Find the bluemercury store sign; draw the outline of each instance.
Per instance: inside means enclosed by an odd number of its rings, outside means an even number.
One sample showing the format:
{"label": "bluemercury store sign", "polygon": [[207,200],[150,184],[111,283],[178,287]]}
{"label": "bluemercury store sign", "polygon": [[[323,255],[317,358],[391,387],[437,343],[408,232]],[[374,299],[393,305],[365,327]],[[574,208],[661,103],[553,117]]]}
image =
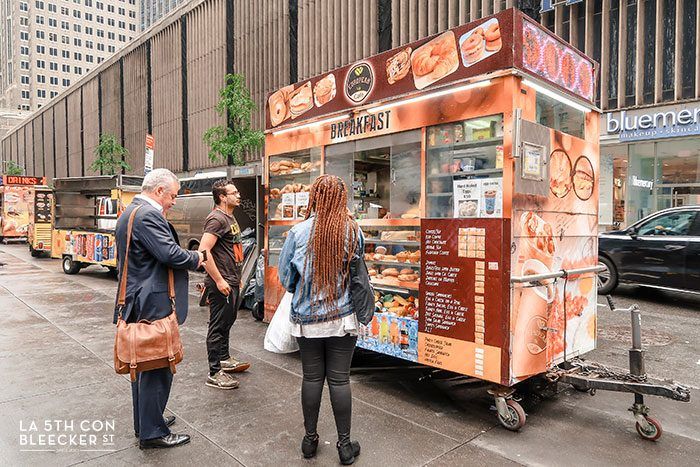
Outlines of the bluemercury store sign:
{"label": "bluemercury store sign", "polygon": [[609,135],[618,134],[620,142],[629,141],[638,141],[665,138],[678,137],[700,134],[700,102],[692,105],[666,107],[662,108],[653,108],[607,113],[604,117],[604,127]]}

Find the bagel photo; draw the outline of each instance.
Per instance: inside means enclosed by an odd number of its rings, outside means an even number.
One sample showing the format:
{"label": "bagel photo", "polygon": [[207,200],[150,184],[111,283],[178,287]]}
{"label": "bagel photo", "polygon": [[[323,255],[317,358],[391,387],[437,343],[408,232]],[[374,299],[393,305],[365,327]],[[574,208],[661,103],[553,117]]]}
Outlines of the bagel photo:
{"label": "bagel photo", "polygon": [[468,67],[498,52],[502,47],[502,39],[500,25],[496,18],[489,20],[477,27],[467,32],[460,37],[459,44],[459,48],[463,65]]}

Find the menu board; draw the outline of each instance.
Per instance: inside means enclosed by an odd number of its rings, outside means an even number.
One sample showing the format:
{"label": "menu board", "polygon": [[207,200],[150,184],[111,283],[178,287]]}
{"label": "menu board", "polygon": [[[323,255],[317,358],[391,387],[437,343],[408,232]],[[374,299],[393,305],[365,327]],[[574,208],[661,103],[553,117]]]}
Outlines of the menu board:
{"label": "menu board", "polygon": [[501,264],[503,221],[499,219],[425,219],[422,223],[421,307],[419,322],[419,362],[500,383],[501,373],[501,345],[507,341],[504,329],[502,274],[505,265]]}
{"label": "menu board", "polygon": [[38,191],[35,193],[34,212],[34,216],[35,222],[40,222],[51,223],[51,202],[53,195],[52,193]]}

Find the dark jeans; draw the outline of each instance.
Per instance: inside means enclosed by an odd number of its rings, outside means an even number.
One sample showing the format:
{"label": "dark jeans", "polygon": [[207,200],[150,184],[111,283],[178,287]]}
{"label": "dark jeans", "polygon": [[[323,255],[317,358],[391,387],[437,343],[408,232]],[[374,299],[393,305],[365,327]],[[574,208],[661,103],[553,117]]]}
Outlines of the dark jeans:
{"label": "dark jeans", "polygon": [[221,370],[220,361],[230,358],[229,347],[230,330],[236,319],[237,315],[237,309],[236,305],[239,292],[239,286],[231,286],[231,294],[227,297],[222,294],[215,285],[208,287],[208,293],[210,312],[210,316],[206,341],[210,375],[213,375]]}
{"label": "dark jeans", "polygon": [[340,441],[349,439],[351,424],[352,402],[349,381],[350,368],[353,354],[358,336],[346,335],[342,337],[312,338],[297,338],[300,349],[303,373],[302,390],[301,394],[305,428],[307,433],[311,434],[316,432],[324,380],[328,382],[332,407],[339,439]]}

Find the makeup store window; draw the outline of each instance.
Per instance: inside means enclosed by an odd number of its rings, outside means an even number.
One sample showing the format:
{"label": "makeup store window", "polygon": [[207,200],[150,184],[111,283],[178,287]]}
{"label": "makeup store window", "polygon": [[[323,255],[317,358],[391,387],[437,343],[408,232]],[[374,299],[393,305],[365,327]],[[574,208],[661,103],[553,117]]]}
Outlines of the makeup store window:
{"label": "makeup store window", "polygon": [[574,108],[540,92],[536,92],[536,118],[538,123],[542,125],[571,135],[581,139],[585,139],[585,112]]}
{"label": "makeup store window", "polygon": [[349,188],[348,208],[352,211],[356,219],[416,219],[420,217],[421,171],[421,130],[406,132],[326,146],[325,151],[325,173],[340,176]]}
{"label": "makeup store window", "polygon": [[656,143],[657,167],[656,180],[657,209],[700,204],[700,151],[697,139],[681,139],[660,142]]}
{"label": "makeup store window", "polygon": [[475,217],[502,217],[503,130],[503,115],[495,115],[429,127],[427,131],[426,158],[426,203],[427,217],[434,218]]}
{"label": "makeup store window", "polygon": [[628,160],[626,192],[627,196],[626,203],[626,222],[628,225],[656,211],[653,193],[654,192],[655,170],[655,152],[654,143],[631,144],[628,150],[629,156]]}

